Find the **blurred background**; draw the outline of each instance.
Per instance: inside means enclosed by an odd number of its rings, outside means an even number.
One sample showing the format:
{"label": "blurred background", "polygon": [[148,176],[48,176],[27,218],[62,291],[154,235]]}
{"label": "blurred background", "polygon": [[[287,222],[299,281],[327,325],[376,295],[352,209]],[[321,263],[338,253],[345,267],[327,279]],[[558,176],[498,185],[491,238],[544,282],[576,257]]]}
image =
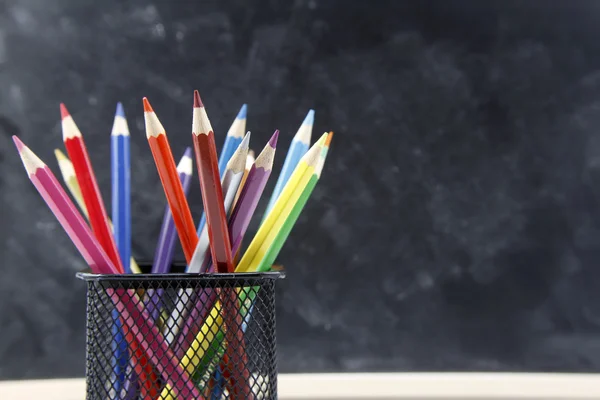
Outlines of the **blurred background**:
{"label": "blurred background", "polygon": [[[279,284],[277,303],[279,364],[281,372],[468,371],[600,371],[600,131],[600,4],[593,1],[300,1],[248,0],[194,1],[0,0],[0,379],[83,376],[85,359],[85,286],[74,274],[87,266],[28,179],[10,137],[16,133],[58,174],[53,148],[63,148],[58,104],[64,101],[84,135],[107,207],[110,203],[110,134],[116,102],[123,101],[132,136],[133,256],[151,262],[166,202],[144,132],[142,97],[147,96],[166,129],[176,159],[191,142],[192,90],[199,89],[216,132],[218,149],[241,104],[247,103],[252,148],[259,151],[276,128],[281,130],[279,145],[285,151],[310,107],[317,111],[313,139],[328,130],[336,132],[323,176],[278,260],[287,270],[287,279]],[[189,200],[196,222],[202,211],[199,184],[193,184]],[[277,178],[272,176],[266,194],[271,192]],[[279,171],[284,152],[274,162]],[[259,206],[259,216],[266,205],[266,197]]]}

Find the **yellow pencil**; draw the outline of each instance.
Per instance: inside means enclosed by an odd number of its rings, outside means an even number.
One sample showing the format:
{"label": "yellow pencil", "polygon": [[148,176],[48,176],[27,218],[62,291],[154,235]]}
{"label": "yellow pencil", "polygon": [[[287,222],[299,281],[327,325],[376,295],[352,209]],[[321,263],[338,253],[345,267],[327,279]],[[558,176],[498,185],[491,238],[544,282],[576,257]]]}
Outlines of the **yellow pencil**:
{"label": "yellow pencil", "polygon": [[[58,162],[62,177],[66,185],[85,217],[88,218],[88,215],[84,200],[76,178],[75,171],[71,162],[61,150],[55,148],[55,156]],[[133,273],[141,273],[141,269],[131,256],[130,261],[131,269]],[[112,222],[108,220],[111,230],[113,229]]]}
{"label": "yellow pencil", "polygon": [[[249,246],[254,246],[255,254],[262,253],[269,249],[263,250],[260,245],[269,237],[269,229],[275,224],[288,201],[293,206],[302,193],[319,162],[322,148],[328,135],[326,132],[312,147],[299,162],[274,206]],[[222,305],[217,301],[199,332],[180,362],[180,366],[190,374],[194,374],[195,369],[199,364],[222,328],[223,321],[219,311]],[[166,385],[159,399],[164,400],[174,400],[171,388]],[[252,271],[252,264],[244,270],[240,269],[242,262],[249,252],[247,250],[235,271],[236,272]],[[286,218],[287,214],[281,218],[283,224]]]}
{"label": "yellow pencil", "polygon": [[302,158],[296,167],[274,205],[251,242],[249,246],[237,266],[236,272],[247,272],[254,271],[268,250],[270,245],[288,216],[314,172],[319,160],[322,147],[327,139],[328,133],[324,133],[321,137]]}

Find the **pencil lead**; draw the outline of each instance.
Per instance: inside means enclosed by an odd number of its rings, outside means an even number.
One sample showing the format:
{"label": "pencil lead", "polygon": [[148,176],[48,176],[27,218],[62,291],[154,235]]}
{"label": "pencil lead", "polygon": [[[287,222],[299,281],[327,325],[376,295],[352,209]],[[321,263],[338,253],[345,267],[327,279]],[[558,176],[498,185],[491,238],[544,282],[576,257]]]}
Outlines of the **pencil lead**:
{"label": "pencil lead", "polygon": [[144,115],[146,134],[147,138],[153,137],[157,137],[162,134],[165,134],[165,130],[153,109],[145,96],[143,99],[144,109]]}
{"label": "pencil lead", "polygon": [[144,112],[148,112],[150,113],[154,112],[154,111],[149,102],[147,98],[145,96],[143,99]]}
{"label": "pencil lead", "polygon": [[280,130],[276,130],[272,136],[261,152],[256,158],[254,164],[258,168],[262,168],[266,170],[271,170],[273,163],[279,131]]}
{"label": "pencil lead", "polygon": [[121,102],[118,102],[117,105],[116,111],[115,115],[118,116],[125,118],[125,115],[123,106]]}
{"label": "pencil lead", "polygon": [[71,115],[70,114],[67,109],[64,103],[60,103],[61,120],[66,118]]}
{"label": "pencil lead", "polygon": [[251,133],[249,130],[244,137],[242,141],[239,146],[240,148],[245,149],[249,149],[249,143],[251,135]]}
{"label": "pencil lead", "polygon": [[330,131],[325,142],[325,145],[323,146],[329,147],[334,134],[334,132],[332,131]]}
{"label": "pencil lead", "polygon": [[54,152],[56,158],[58,162],[68,161],[68,159],[64,153],[59,149],[55,149]]}
{"label": "pencil lead", "polygon": [[16,146],[18,151],[21,152],[21,151],[25,146],[23,142],[17,137],[19,136],[14,135],[12,136],[13,142],[14,142]]}
{"label": "pencil lead", "polygon": [[209,119],[203,104],[200,98],[199,92],[195,89],[194,94],[193,114],[192,121],[192,133],[197,136],[201,134],[205,135],[209,135],[213,130]]}
{"label": "pencil lead", "polygon": [[311,109],[307,114],[302,124],[295,135],[293,140],[304,143],[304,144],[309,145],[311,140],[313,124],[314,120],[314,110]]}
{"label": "pencil lead", "polygon": [[303,122],[303,125],[308,125],[312,126],[314,123],[314,117],[315,111],[312,109],[310,109],[307,114]]}
{"label": "pencil lead", "polygon": [[243,104],[236,118],[239,119],[246,119],[247,115],[247,104]]}
{"label": "pencil lead", "polygon": [[194,100],[193,107],[196,108],[203,108],[204,106],[199,94],[198,90],[194,90]]}
{"label": "pencil lead", "polygon": [[183,157],[187,157],[192,158],[192,148],[188,146],[185,151]]}
{"label": "pencil lead", "polygon": [[268,143],[271,147],[276,148],[277,143],[279,134],[279,130],[275,130],[274,134],[273,134]]}
{"label": "pencil lead", "polygon": [[119,102],[117,105],[117,109],[115,114],[111,136],[129,136],[129,131],[127,121],[125,117],[124,111],[121,103]]}
{"label": "pencil lead", "polygon": [[29,175],[34,174],[37,169],[42,168],[46,166],[44,162],[15,135],[11,136],[17,148],[23,164],[25,168]]}

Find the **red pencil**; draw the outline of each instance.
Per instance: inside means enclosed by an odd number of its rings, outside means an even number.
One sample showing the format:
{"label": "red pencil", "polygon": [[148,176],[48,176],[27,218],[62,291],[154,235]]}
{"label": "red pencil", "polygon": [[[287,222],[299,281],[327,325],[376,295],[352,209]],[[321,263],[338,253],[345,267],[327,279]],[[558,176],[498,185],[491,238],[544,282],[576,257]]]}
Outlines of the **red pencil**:
{"label": "red pencil", "polygon": [[197,232],[179,176],[166,134],[165,130],[145,96],[143,99],[146,133],[151,150],[165,193],[185,256],[187,262],[190,262],[197,244],[198,240]]}
{"label": "red pencil", "polygon": [[102,198],[83,138],[80,131],[63,103],[60,104],[62,124],[63,141],[74,168],[76,176],[89,216],[90,223],[95,236],[102,247],[110,259],[116,267],[119,273],[124,273],[122,264],[114,238],[110,227]]}
{"label": "red pencil", "polygon": [[[197,89],[194,94],[192,134],[205,212],[210,242],[211,254],[217,273],[234,272],[231,247],[224,205],[218,165],[218,160],[214,138],[214,133]],[[232,396],[233,400],[254,398],[249,384],[249,373],[247,367],[247,359],[243,334],[241,327],[243,322],[239,309],[238,299],[235,289],[221,289],[219,293],[225,325],[225,332],[227,343],[227,355],[231,361],[234,385]]]}

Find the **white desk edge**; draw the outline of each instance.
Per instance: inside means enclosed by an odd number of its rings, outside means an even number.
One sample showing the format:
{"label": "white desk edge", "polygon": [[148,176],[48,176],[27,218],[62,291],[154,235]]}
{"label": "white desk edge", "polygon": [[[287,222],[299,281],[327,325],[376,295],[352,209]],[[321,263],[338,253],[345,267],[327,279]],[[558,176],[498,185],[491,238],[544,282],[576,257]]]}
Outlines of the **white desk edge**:
{"label": "white desk edge", "polygon": [[[566,400],[589,399],[600,400],[600,374],[475,373],[346,373],[342,374],[280,374],[278,381],[279,399],[290,400],[373,399],[548,399],[562,399]],[[81,379],[0,381],[0,399],[5,400],[42,398],[46,400],[83,400],[85,396],[85,381]]]}

